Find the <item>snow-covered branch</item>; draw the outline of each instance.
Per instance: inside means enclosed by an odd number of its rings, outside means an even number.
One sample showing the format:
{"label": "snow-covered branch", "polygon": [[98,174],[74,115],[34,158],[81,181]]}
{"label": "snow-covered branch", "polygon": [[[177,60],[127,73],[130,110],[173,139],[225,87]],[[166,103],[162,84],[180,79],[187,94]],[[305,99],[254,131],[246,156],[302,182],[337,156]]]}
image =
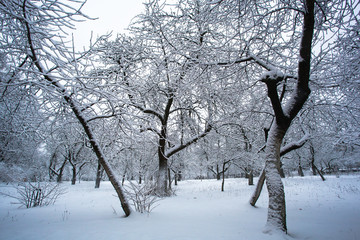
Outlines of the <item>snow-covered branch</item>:
{"label": "snow-covered branch", "polygon": [[301,139],[296,142],[292,142],[284,146],[280,149],[280,156],[282,156],[292,151],[302,147],[309,139],[310,138],[310,134],[308,133],[306,133]]}
{"label": "snow-covered branch", "polygon": [[193,138],[187,142],[183,144],[178,145],[173,147],[167,151],[166,151],[165,155],[168,157],[169,157],[178,152],[194,143],[195,143],[199,140],[204,137],[211,131],[212,127],[209,123],[204,132],[201,134]]}

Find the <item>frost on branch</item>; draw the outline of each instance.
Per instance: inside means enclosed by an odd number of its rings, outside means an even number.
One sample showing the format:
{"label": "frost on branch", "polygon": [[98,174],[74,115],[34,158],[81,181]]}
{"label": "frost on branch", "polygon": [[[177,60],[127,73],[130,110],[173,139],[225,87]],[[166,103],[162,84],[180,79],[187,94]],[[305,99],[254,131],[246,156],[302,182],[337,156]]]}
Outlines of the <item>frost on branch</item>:
{"label": "frost on branch", "polygon": [[271,81],[277,83],[283,80],[284,79],[284,75],[281,71],[276,69],[271,69],[273,70],[263,72],[263,73],[260,78],[262,82],[267,83],[269,83]]}

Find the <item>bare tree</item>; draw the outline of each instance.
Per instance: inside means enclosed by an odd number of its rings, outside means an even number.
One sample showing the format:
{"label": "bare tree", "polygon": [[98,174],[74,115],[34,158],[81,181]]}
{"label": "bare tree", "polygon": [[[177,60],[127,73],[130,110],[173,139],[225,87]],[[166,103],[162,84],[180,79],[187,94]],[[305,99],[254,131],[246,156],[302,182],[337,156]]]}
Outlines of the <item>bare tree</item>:
{"label": "bare tree", "polygon": [[[120,184],[100,147],[90,123],[93,118],[85,116],[86,111],[92,106],[91,104],[96,98],[94,94],[92,96],[80,94],[80,89],[84,90],[81,73],[84,70],[80,68],[79,62],[87,53],[78,54],[72,49],[65,44],[63,34],[66,28],[73,27],[72,21],[82,17],[87,17],[80,11],[84,3],[77,8],[60,1],[44,1],[39,4],[37,2],[29,0],[14,0],[12,1],[1,2],[1,12],[4,23],[3,36],[2,41],[7,41],[0,43],[4,46],[10,46],[6,53],[15,56],[11,68],[22,70],[22,77],[20,83],[16,84],[34,85],[52,97],[58,97],[60,104],[66,104],[71,110],[82,127],[88,138],[93,150],[108,176],[118,196],[126,216],[130,216],[131,210],[127,202]],[[68,1],[76,6],[79,6],[77,1]],[[19,61],[25,61],[21,68],[19,69]],[[81,101],[88,104],[82,106]]]}

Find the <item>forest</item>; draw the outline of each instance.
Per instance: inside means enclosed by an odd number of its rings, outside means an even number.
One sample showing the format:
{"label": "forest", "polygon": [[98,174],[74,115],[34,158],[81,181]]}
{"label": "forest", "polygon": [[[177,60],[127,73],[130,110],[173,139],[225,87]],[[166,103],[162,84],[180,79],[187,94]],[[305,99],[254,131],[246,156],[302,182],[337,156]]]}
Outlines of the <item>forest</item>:
{"label": "forest", "polygon": [[11,183],[70,182],[73,186],[83,182],[92,182],[94,188],[102,188],[102,182],[109,181],[126,217],[134,212],[128,201],[133,198],[124,185],[133,184],[133,190],[145,191],[135,186],[145,185],[151,188],[148,194],[171,201],[172,196],[176,195],[176,186],[187,180],[215,179],[221,183],[221,190],[225,192],[227,179],[246,178],[247,185],[254,185],[250,203],[255,206],[263,187],[268,195],[267,220],[266,227],[287,233],[285,188],[283,182],[286,177],[313,175],[325,181],[329,177],[360,172],[360,32],[360,2],[353,0],[328,1],[324,0],[276,0],[272,1],[234,0],[148,0],[143,3],[144,10],[132,20],[126,33],[114,33],[90,39],[87,48],[77,49],[69,33],[80,21],[97,21],[81,10],[87,1],[69,0],[0,0],[0,182]]}

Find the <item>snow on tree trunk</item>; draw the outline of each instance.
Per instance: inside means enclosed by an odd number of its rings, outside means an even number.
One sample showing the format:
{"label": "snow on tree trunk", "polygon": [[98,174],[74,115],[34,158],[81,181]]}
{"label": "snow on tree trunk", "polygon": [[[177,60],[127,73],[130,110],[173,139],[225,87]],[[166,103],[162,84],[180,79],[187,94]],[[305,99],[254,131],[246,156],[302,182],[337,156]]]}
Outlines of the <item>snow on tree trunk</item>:
{"label": "snow on tree trunk", "polygon": [[261,81],[267,85],[268,95],[272,105],[273,110],[275,114],[275,120],[270,129],[266,145],[266,152],[265,175],[269,198],[267,225],[267,232],[273,229],[287,232],[286,215],[286,209],[284,187],[281,180],[280,173],[280,148],[284,137],[291,124],[292,121],[301,109],[308,98],[310,91],[309,86],[311,59],[312,42],[314,27],[314,10],[315,0],[306,0],[304,4],[303,18],[304,17],[302,34],[300,46],[300,55],[298,65],[298,74],[295,89],[283,108],[277,90],[277,84],[283,80],[284,76],[273,69],[269,68],[267,73],[263,75]]}
{"label": "snow on tree trunk", "polygon": [[283,138],[287,130],[277,124],[273,124],[270,130],[266,148],[265,178],[269,197],[268,214],[267,227],[270,229],[275,228],[287,232],[286,219],[286,209],[284,187],[281,179],[280,172],[280,149]]}
{"label": "snow on tree trunk", "polygon": [[254,207],[261,193],[263,185],[264,185],[265,179],[265,169],[263,169],[260,174],[255,190],[250,200],[250,204]]}

